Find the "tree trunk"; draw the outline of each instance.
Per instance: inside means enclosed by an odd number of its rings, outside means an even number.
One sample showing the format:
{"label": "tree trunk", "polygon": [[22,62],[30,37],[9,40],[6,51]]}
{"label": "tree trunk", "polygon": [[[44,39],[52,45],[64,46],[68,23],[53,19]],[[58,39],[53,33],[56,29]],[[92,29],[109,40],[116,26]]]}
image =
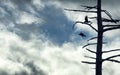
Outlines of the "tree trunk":
{"label": "tree trunk", "polygon": [[96,60],[96,75],[102,75],[102,47],[103,33],[102,21],[101,14],[101,0],[98,0],[97,3],[97,18],[98,16],[97,20],[98,28],[98,33],[97,46]]}

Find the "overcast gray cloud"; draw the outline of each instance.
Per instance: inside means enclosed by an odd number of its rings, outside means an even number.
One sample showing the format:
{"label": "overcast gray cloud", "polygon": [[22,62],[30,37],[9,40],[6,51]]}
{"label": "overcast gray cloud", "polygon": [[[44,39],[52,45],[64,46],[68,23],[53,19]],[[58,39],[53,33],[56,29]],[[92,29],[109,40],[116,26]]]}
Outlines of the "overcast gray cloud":
{"label": "overcast gray cloud", "polygon": [[[86,59],[82,56],[86,55],[92,55],[86,52],[82,47],[91,36],[96,36],[96,33],[89,28],[89,27],[78,24],[75,26],[75,30],[72,30],[72,26],[76,20],[79,20],[84,21],[83,17],[87,15],[94,16],[96,15],[94,14],[81,13],[69,12],[62,9],[67,8],[72,8],[79,9],[81,4],[94,4],[96,0],[42,0],[4,0],[0,1],[0,37],[0,63],[0,75],[89,75],[87,74],[92,75],[94,74],[94,70],[90,69],[95,67],[93,66],[86,65],[81,63],[82,60],[88,60],[90,59]],[[119,35],[119,30],[117,31],[109,32],[104,34],[105,38],[105,41],[111,42],[106,45],[105,46],[105,50],[111,49],[118,48],[120,47],[119,41],[120,41]],[[109,9],[112,14],[113,12],[113,17],[119,16],[118,11],[119,13],[119,5],[117,5],[117,4],[119,0],[109,0],[109,4],[106,0],[103,1],[105,9]],[[103,73],[106,75],[118,75],[120,74],[118,64],[114,64],[112,63],[113,66],[111,66],[111,63],[105,63],[103,68]],[[79,32],[84,32],[87,37],[83,38],[78,35]],[[113,1],[116,8],[116,10],[112,11],[111,10],[111,5]],[[114,54],[116,53],[110,53],[112,54],[107,54],[109,55]],[[115,38],[116,36],[116,39],[112,39]],[[112,73],[110,72],[113,71]]]}

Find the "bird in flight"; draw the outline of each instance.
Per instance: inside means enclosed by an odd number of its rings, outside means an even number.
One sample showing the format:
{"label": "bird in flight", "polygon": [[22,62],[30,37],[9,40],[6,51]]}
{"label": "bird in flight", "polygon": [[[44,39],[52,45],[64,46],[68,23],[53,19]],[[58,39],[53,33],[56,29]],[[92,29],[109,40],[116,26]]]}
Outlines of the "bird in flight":
{"label": "bird in flight", "polygon": [[87,36],[83,33],[81,32],[78,34],[82,37],[86,37]]}

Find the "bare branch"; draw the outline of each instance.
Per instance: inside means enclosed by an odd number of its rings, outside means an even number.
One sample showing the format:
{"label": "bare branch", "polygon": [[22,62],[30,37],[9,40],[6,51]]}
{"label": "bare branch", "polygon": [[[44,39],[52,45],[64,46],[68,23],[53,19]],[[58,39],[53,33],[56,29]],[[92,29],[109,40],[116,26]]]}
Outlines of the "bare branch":
{"label": "bare branch", "polygon": [[104,12],[112,21],[113,19],[110,13],[106,10],[102,10],[102,12]]}
{"label": "bare branch", "polygon": [[93,37],[88,40],[86,41],[94,40],[92,39],[97,39],[99,37]]}
{"label": "bare branch", "polygon": [[84,48],[90,45],[96,45],[98,43],[89,43],[85,45],[81,48]]}
{"label": "bare branch", "polygon": [[92,53],[95,53],[96,55],[96,52],[91,50],[87,48],[86,49],[86,50]]}
{"label": "bare branch", "polygon": [[120,25],[103,25],[103,27],[116,27],[120,26]]}
{"label": "bare branch", "polygon": [[117,63],[120,63],[120,61],[113,59],[107,59],[109,60],[105,60],[102,62],[107,61],[109,61]]}
{"label": "bare branch", "polygon": [[64,9],[64,10],[77,12],[81,12],[92,13],[97,13],[97,11],[93,11],[81,10],[69,9]]}
{"label": "bare branch", "polygon": [[120,29],[120,26],[116,26],[118,27],[114,27],[103,29],[103,32],[110,31],[111,30]]}
{"label": "bare branch", "polygon": [[[112,21],[113,21],[116,22],[114,21],[118,22],[117,18],[116,20],[113,19],[110,13],[106,10],[102,10],[102,12],[104,12],[111,20]],[[111,21],[109,19],[103,18],[101,19],[104,21],[108,20]],[[97,17],[88,17],[91,19],[97,19]]]}
{"label": "bare branch", "polygon": [[97,19],[97,17],[87,17],[90,19]]}
{"label": "bare branch", "polygon": [[116,23],[120,21],[119,19],[111,19],[113,20],[109,19],[103,18],[102,19],[103,22],[107,22]]}
{"label": "bare branch", "polygon": [[74,23],[72,29],[74,29],[76,24],[79,23],[83,24],[84,23],[80,21],[76,21],[75,24]]}
{"label": "bare branch", "polygon": [[88,25],[97,32],[99,31],[90,24],[86,24]]}
{"label": "bare branch", "polygon": [[91,64],[97,64],[94,62],[82,61],[82,63]]}
{"label": "bare branch", "polygon": [[[75,9],[77,10],[73,9],[64,9],[64,10],[77,12],[81,12],[92,13],[97,13],[97,11],[91,11],[89,10],[94,8],[96,9],[98,7],[94,6],[95,7],[89,6],[84,6],[82,6],[87,8],[85,9],[89,9],[87,11],[85,10],[79,10]],[[110,13],[106,10],[102,10],[101,12],[104,12],[112,21],[113,19]]]}
{"label": "bare branch", "polygon": [[93,59],[97,59],[95,57],[85,56],[84,57]]}
{"label": "bare branch", "polygon": [[119,53],[118,55],[114,55],[106,58],[107,59],[103,59],[103,61],[108,60],[112,58],[119,57],[120,55]]}
{"label": "bare branch", "polygon": [[88,10],[95,9],[97,9],[97,6],[93,6],[81,5],[83,7]]}
{"label": "bare branch", "polygon": [[[89,43],[85,45],[81,48],[84,48],[90,45],[96,45],[98,43]],[[106,44],[108,42],[103,42],[103,44]]]}
{"label": "bare branch", "polygon": [[[103,22],[111,22],[111,23],[113,22],[116,23],[120,21],[119,19],[113,19],[112,16],[107,10],[102,10],[102,12],[104,12],[110,19],[102,18],[102,20]],[[111,20],[110,20],[111,19]]]}
{"label": "bare branch", "polygon": [[[86,41],[94,40],[92,39],[97,39],[99,37],[93,37],[88,40]],[[103,35],[103,37],[104,37],[104,36]]]}
{"label": "bare branch", "polygon": [[115,50],[104,51],[101,53],[107,53],[111,52],[120,51],[120,49],[113,49]]}
{"label": "bare branch", "polygon": [[78,21],[76,21],[72,28],[74,29],[75,25],[78,23],[84,24],[89,26],[94,30],[97,32],[98,30],[95,28],[90,24],[84,22]]}
{"label": "bare branch", "polygon": [[[102,21],[105,22],[117,23],[120,22],[120,19],[112,19],[102,18]],[[97,19],[97,17],[87,17],[90,19]]]}

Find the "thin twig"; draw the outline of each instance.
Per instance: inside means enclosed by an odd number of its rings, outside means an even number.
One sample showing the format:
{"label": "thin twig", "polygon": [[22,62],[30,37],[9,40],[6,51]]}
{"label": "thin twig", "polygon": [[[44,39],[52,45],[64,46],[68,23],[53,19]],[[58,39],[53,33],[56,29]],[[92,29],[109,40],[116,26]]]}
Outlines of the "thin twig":
{"label": "thin twig", "polygon": [[96,45],[98,43],[89,43],[85,45],[81,48],[84,48],[90,45]]}
{"label": "thin twig", "polygon": [[84,57],[93,59],[97,59],[95,57],[85,56]]}
{"label": "thin twig", "polygon": [[116,27],[120,26],[120,25],[103,25],[103,27]]}
{"label": "thin twig", "polygon": [[106,61],[112,61],[110,62],[120,63],[120,61],[118,60],[113,59],[109,59],[107,60],[103,60],[103,62]]}
{"label": "thin twig", "polygon": [[102,21],[105,22],[117,23],[120,21],[119,19],[111,19],[113,20],[110,19],[102,18]]}
{"label": "thin twig", "polygon": [[77,12],[81,12],[92,13],[97,13],[97,11],[91,11],[81,10],[69,9],[64,9],[64,10]]}
{"label": "thin twig", "polygon": [[103,61],[108,60],[112,58],[119,57],[120,55],[119,53],[118,55],[114,55],[106,58],[107,59],[103,59],[105,60]]}
{"label": "thin twig", "polygon": [[95,9],[97,9],[97,6],[93,6],[81,5],[83,7],[88,10]]}
{"label": "thin twig", "polygon": [[97,39],[99,37],[93,37],[88,40],[86,41],[94,40],[92,39]]}
{"label": "thin twig", "polygon": [[81,61],[82,63],[89,64],[97,64],[95,62],[91,62],[85,61]]}
{"label": "thin twig", "polygon": [[74,23],[72,28],[74,29],[75,25],[78,23],[84,24],[89,26],[94,30],[97,32],[98,32],[98,30],[92,26],[92,25],[84,22],[78,21],[76,21],[75,24]]}
{"label": "thin twig", "polygon": [[97,17],[87,17],[90,19],[97,19]]}
{"label": "thin twig", "polygon": [[92,53],[96,54],[96,52],[91,50],[87,48],[86,49],[86,50]]}
{"label": "thin twig", "polygon": [[113,19],[110,13],[106,10],[102,10],[102,12],[104,12],[112,21]]}
{"label": "thin twig", "polygon": [[[102,22],[107,22],[116,23],[120,22],[120,19],[112,19],[102,18]],[[97,19],[97,17],[87,17],[90,19]]]}
{"label": "thin twig", "polygon": [[[89,43],[85,45],[81,48],[84,48],[90,45],[96,45],[98,43]],[[106,44],[108,42],[103,42],[103,44]]]}
{"label": "thin twig", "polygon": [[103,29],[103,32],[110,31],[111,30],[120,29],[120,26],[115,26],[117,27],[114,27]]}

